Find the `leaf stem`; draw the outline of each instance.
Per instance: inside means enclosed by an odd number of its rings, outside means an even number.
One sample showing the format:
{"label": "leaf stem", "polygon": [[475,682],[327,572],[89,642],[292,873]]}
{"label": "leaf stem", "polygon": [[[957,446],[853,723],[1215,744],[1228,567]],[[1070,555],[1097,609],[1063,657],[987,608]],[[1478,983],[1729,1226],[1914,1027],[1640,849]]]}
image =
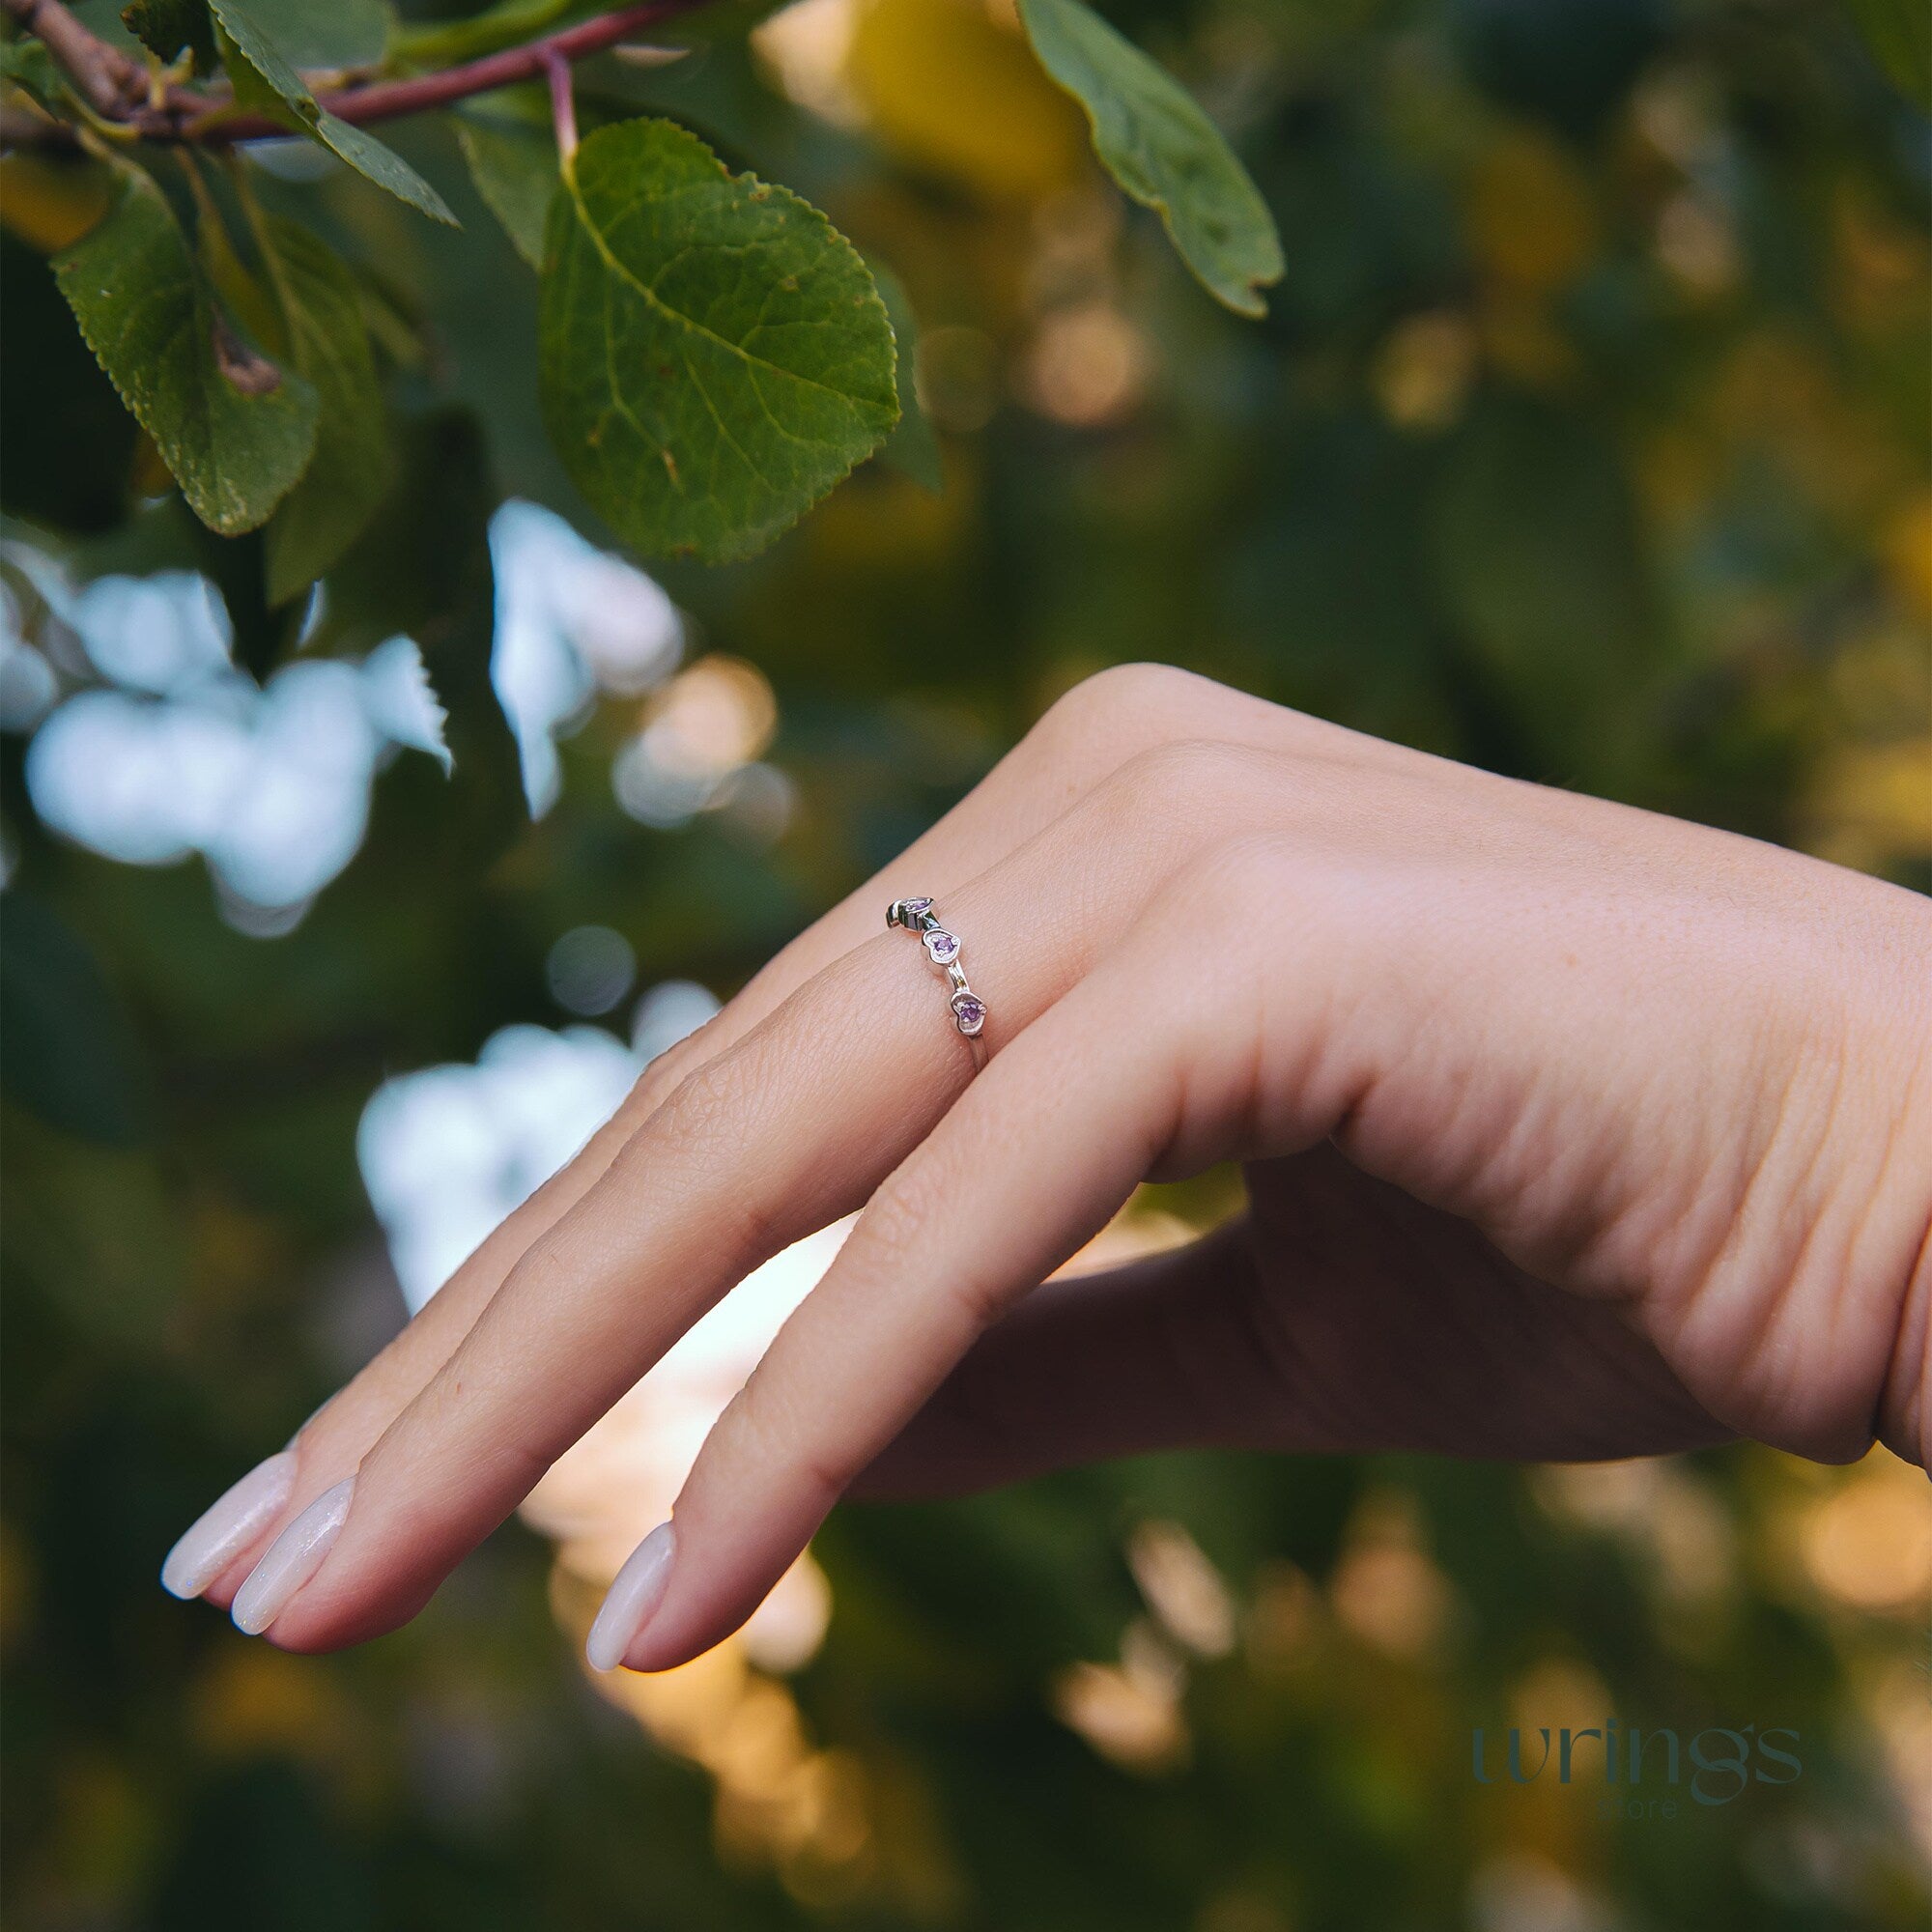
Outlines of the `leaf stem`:
{"label": "leaf stem", "polygon": [[570,169],[578,145],[578,132],[575,110],[571,64],[562,54],[548,49],[545,64],[560,164],[566,172]]}

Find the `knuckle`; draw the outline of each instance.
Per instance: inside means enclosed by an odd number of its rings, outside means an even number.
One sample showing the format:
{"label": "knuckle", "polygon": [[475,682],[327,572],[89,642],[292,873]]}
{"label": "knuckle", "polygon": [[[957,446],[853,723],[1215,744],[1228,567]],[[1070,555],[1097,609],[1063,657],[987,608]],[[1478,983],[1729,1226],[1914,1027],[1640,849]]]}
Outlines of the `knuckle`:
{"label": "knuckle", "polygon": [[1248,748],[1206,738],[1182,738],[1144,747],[1126,758],[1094,795],[1097,808],[1108,816],[1136,823],[1172,818],[1178,809],[1196,831],[1213,824],[1228,807],[1238,807],[1251,815],[1256,803],[1256,783],[1264,780],[1273,761]]}
{"label": "knuckle", "polygon": [[665,1144],[724,1152],[743,1143],[749,1131],[748,1107],[753,1095],[733,1055],[702,1062],[680,1078],[649,1123],[627,1145],[626,1153],[648,1157]]}
{"label": "knuckle", "polygon": [[1170,882],[1164,894],[1162,911],[1185,923],[1223,923],[1229,916],[1252,925],[1255,904],[1301,904],[1308,862],[1285,834],[1243,831],[1214,838]]}
{"label": "knuckle", "polygon": [[920,1281],[928,1293],[944,1296],[967,1313],[976,1328],[983,1328],[1005,1312],[1008,1295],[998,1276],[988,1281],[964,1269],[935,1272],[931,1233],[949,1197],[957,1194],[957,1164],[951,1160],[922,1159],[887,1179],[874,1194],[846,1250],[869,1281]]}
{"label": "knuckle", "polygon": [[620,1118],[639,1125],[665,1105],[695,1070],[714,1058],[719,1048],[719,1015],[715,1015],[691,1034],[664,1050],[646,1065],[620,1109]]}
{"label": "knuckle", "polygon": [[1251,889],[1257,883],[1271,889],[1284,888],[1308,875],[1312,866],[1309,838],[1304,834],[1292,835],[1285,830],[1256,830],[1251,828],[1235,831],[1213,841],[1202,867],[1221,889],[1234,885]]}
{"label": "knuckle", "polygon": [[899,1281],[923,1280],[928,1292],[944,1298],[963,1313],[975,1333],[989,1327],[1007,1312],[1010,1297],[1003,1278],[967,1269],[950,1270],[933,1280],[932,1243],[927,1238],[950,1183],[934,1163],[923,1162],[881,1184],[852,1239],[863,1242],[863,1267],[869,1278]]}
{"label": "knuckle", "polygon": [[711,1208],[714,1226],[721,1231],[719,1244],[721,1251],[735,1257],[735,1264],[741,1271],[761,1264],[799,1236],[802,1230],[794,1226],[778,1203],[753,1189],[738,1189],[723,1196]]}
{"label": "knuckle", "polygon": [[961,1271],[948,1285],[947,1292],[976,1337],[992,1328],[1009,1313],[1012,1305],[1014,1290],[999,1275]]}
{"label": "knuckle", "polygon": [[721,1250],[741,1257],[766,1255],[783,1243],[782,1215],[760,1181],[768,1164],[753,1158],[759,1135],[756,1083],[741,1065],[735,1052],[701,1062],[685,1075],[613,1154],[607,1179],[619,1191],[653,1189],[672,1202],[700,1208]]}
{"label": "knuckle", "polygon": [[1211,931],[1227,970],[1249,982],[1279,978],[1292,962],[1325,962],[1324,973],[1337,984],[1367,983],[1379,962],[1403,955],[1416,885],[1408,874],[1363,863],[1359,854],[1295,831],[1236,832],[1208,841],[1198,856],[1170,878],[1152,913],[1164,931],[1181,940]]}
{"label": "knuckle", "polygon": [[1151,663],[1134,663],[1113,667],[1093,674],[1062,696],[1037,722],[1029,737],[1053,743],[1143,741],[1170,730],[1174,717],[1199,707],[1202,693],[1215,689],[1208,680],[1172,667]]}
{"label": "knuckle", "polygon": [[507,1272],[492,1306],[512,1307],[524,1296],[546,1298],[567,1279],[571,1270],[570,1238],[572,1220],[568,1214],[536,1236]]}
{"label": "knuckle", "polygon": [[1208,681],[1177,668],[1153,662],[1135,662],[1106,668],[1087,677],[1060,701],[1077,705],[1084,715],[1133,720],[1159,717],[1171,711],[1178,696],[1204,688]]}
{"label": "knuckle", "polygon": [[862,1243],[862,1250],[867,1268],[887,1273],[899,1271],[916,1257],[932,1204],[932,1188],[918,1178],[916,1170],[894,1174],[876,1190],[851,1238]]}
{"label": "knuckle", "polygon": [[1210,790],[1254,770],[1255,754],[1219,739],[1189,737],[1166,741],[1138,751],[1122,769],[1143,787],[1157,794],[1193,794]]}
{"label": "knuckle", "polygon": [[830,1504],[847,1488],[857,1472],[813,1415],[801,1413],[798,1405],[789,1399],[781,1378],[761,1364],[753,1371],[727,1407],[719,1427],[721,1434],[728,1424],[742,1465],[764,1469],[786,1469],[819,1503]]}

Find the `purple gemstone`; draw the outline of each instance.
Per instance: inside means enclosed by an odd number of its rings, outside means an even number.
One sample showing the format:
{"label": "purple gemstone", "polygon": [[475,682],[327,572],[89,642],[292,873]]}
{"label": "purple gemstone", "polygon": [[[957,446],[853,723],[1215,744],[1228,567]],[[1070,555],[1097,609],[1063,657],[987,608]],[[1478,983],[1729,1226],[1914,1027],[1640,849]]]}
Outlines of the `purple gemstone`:
{"label": "purple gemstone", "polygon": [[979,1034],[983,1025],[986,1015],[986,1010],[982,1003],[975,997],[967,996],[959,999],[953,1006],[956,1024],[962,1035],[973,1036]]}
{"label": "purple gemstone", "polygon": [[914,897],[901,900],[900,905],[903,912],[912,915],[922,914],[931,909],[933,901],[930,897]]}
{"label": "purple gemstone", "polygon": [[960,950],[960,942],[957,937],[943,929],[936,929],[923,935],[924,943],[933,960],[940,965],[947,965],[956,958]]}

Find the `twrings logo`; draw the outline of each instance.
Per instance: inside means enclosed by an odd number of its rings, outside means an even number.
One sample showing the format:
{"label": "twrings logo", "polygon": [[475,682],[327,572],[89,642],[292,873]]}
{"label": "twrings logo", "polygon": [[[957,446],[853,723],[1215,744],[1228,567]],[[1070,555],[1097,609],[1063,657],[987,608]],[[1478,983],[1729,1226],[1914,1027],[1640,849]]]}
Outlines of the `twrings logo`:
{"label": "twrings logo", "polygon": [[1472,1730],[1472,1772],[1477,1782],[1487,1785],[1507,1781],[1523,1786],[1545,1778],[1562,1785],[1595,1785],[1602,1790],[1601,1816],[1673,1818],[1680,1791],[1698,1806],[1715,1807],[1734,1802],[1753,1785],[1792,1784],[1802,1773],[1799,1733],[1790,1727],[1708,1727],[1685,1739],[1675,1729],[1624,1727],[1612,1719],[1600,1727],[1524,1730],[1514,1726],[1497,1739],[1480,1727]]}

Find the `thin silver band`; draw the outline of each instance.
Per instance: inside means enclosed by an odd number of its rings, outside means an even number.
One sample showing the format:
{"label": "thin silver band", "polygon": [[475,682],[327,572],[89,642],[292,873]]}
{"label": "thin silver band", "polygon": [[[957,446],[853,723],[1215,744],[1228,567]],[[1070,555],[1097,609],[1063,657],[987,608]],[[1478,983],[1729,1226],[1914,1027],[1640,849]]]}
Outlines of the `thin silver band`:
{"label": "thin silver band", "polygon": [[887,912],[887,927],[902,927],[919,935],[931,963],[945,973],[950,986],[949,1003],[955,1030],[969,1042],[977,1067],[984,1067],[986,1053],[981,1035],[988,1014],[985,1003],[972,990],[960,958],[961,941],[943,926],[934,912],[930,897],[908,897],[893,901]]}

